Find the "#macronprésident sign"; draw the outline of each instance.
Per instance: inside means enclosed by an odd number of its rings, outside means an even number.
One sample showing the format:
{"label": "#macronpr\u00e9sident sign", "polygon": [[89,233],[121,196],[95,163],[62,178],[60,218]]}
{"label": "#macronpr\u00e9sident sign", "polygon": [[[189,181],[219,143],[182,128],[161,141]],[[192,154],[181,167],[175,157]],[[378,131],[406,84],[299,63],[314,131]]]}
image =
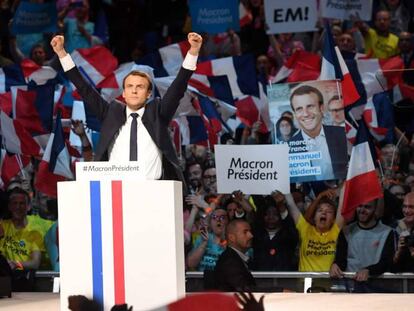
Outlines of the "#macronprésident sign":
{"label": "#macronpr\u00e9sident sign", "polygon": [[265,0],[264,4],[265,8],[265,17],[268,28],[267,33],[271,34],[312,31],[316,30],[317,17],[317,5],[316,0],[309,0],[305,1],[299,0],[281,1],[269,0]]}
{"label": "#macronpr\u00e9sident sign", "polygon": [[46,33],[52,33],[57,31],[57,11],[55,2],[43,3],[33,3],[25,1],[21,1],[14,15],[11,27],[11,32],[14,34]]}
{"label": "#macronpr\u00e9sident sign", "polygon": [[284,145],[215,145],[215,155],[216,165],[217,185],[218,193],[231,193],[234,191],[239,190],[246,194],[250,194],[269,195],[273,190],[278,190],[284,193],[288,193],[290,189],[288,158],[289,149],[287,144]]}

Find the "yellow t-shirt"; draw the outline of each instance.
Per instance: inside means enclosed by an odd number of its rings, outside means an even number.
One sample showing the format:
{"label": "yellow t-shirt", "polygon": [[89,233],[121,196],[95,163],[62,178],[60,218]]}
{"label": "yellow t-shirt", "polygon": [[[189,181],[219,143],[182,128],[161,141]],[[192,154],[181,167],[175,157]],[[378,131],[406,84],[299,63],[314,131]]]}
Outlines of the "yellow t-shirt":
{"label": "yellow t-shirt", "polygon": [[340,229],[336,223],[335,223],[328,232],[322,233],[318,232],[315,227],[306,221],[304,217],[301,214],[296,225],[300,238],[300,246],[299,271],[304,272],[325,272],[329,270],[335,258],[336,244]]}
{"label": "yellow t-shirt", "polygon": [[28,229],[27,226],[24,228],[16,229],[12,221],[8,219],[9,220],[3,220],[2,223],[4,234],[3,238],[0,239],[0,250],[6,259],[23,262],[26,261],[31,260],[31,255],[33,251],[40,251],[43,247],[43,240],[41,234],[37,231]]}
{"label": "yellow t-shirt", "polygon": [[366,54],[374,58],[385,59],[394,56],[398,54],[398,37],[395,35],[390,33],[387,37],[379,36],[374,29],[370,28],[367,35],[365,37],[365,50]]}

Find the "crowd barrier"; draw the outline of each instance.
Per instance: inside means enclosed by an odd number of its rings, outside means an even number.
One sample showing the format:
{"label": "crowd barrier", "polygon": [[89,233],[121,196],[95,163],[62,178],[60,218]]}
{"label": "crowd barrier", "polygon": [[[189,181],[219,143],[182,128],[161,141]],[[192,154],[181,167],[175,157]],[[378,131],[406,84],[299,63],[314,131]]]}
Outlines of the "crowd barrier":
{"label": "crowd barrier", "polygon": [[[348,291],[335,280],[331,279],[328,272],[258,272],[252,272],[260,291],[265,292],[280,291],[285,290],[299,292],[308,292],[309,288],[318,288],[324,285],[324,289],[331,292],[344,292]],[[414,273],[386,273],[372,279],[391,293],[414,293]],[[51,271],[37,271],[35,275],[36,291],[57,291],[59,282],[59,272]],[[186,292],[198,292],[205,291],[204,284],[204,272],[186,272]],[[345,278],[352,279],[355,273],[345,272]]]}

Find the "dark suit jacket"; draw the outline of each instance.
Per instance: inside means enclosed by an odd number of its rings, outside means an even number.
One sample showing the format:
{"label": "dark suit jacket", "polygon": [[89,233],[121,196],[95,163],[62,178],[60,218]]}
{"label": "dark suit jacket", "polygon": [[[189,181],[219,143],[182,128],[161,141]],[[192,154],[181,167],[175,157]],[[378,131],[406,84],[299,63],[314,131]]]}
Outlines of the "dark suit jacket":
{"label": "dark suit jacket", "polygon": [[[332,165],[334,176],[335,174],[335,179],[345,179],[347,172],[347,165],[348,161],[346,136],[344,127],[338,126],[323,125]],[[290,142],[303,141],[302,131],[300,130],[288,141]],[[313,176],[309,176],[309,178],[304,177],[300,177],[302,181],[311,181],[316,180]],[[296,153],[295,151],[290,153]]]}
{"label": "dark suit jacket", "polygon": [[217,289],[224,291],[251,291],[255,285],[255,281],[252,275],[241,258],[231,247],[227,247],[227,248],[220,256],[217,262],[215,267],[214,274],[215,282]]}
{"label": "dark suit jacket", "polygon": [[[142,117],[142,122],[156,145],[162,153],[162,161],[163,171],[161,179],[169,179],[178,180],[183,182],[183,190],[185,187],[183,173],[178,160],[175,150],[171,141],[168,126],[179,104],[179,100],[183,97],[188,81],[192,75],[193,71],[181,68],[176,78],[171,85],[162,99],[156,98],[146,105],[144,114]],[[105,101],[101,96],[84,78],[76,67],[75,67],[65,73],[77,89],[84,101],[86,109],[97,117],[101,122],[101,127],[100,140],[96,149],[95,158],[98,161],[105,161],[109,159],[108,149],[112,142],[116,137],[121,127],[126,121],[126,105],[116,100],[109,102]]]}

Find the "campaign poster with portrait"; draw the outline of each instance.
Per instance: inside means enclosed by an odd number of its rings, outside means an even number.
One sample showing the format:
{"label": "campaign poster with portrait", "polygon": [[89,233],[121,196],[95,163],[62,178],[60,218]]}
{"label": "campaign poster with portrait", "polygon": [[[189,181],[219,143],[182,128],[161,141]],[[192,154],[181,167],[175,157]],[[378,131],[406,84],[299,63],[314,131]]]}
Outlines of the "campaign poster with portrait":
{"label": "campaign poster with portrait", "polygon": [[348,160],[345,127],[345,117],[339,80],[327,80],[325,81],[311,81],[298,83],[274,84],[268,88],[269,108],[270,115],[273,126],[273,141],[277,144],[289,144],[289,174],[291,183],[341,179],[346,177]]}

